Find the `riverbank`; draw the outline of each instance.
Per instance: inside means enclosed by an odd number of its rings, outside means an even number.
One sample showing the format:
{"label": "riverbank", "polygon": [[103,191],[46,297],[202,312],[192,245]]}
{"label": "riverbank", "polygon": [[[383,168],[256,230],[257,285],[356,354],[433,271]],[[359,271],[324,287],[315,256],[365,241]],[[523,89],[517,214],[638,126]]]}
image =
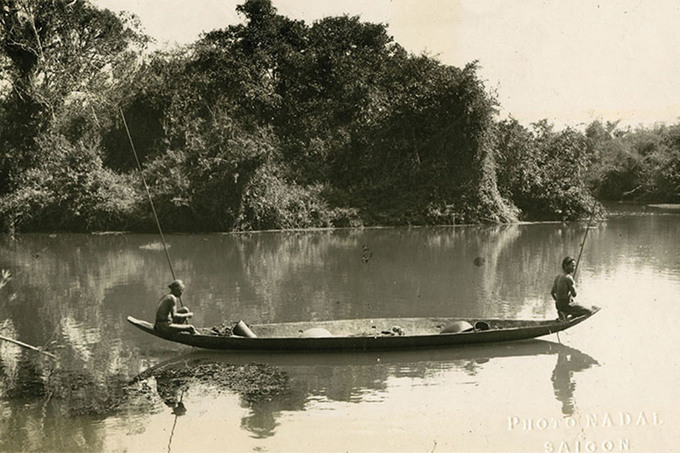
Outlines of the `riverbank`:
{"label": "riverbank", "polygon": [[667,210],[680,211],[680,204],[649,204],[648,206],[652,208],[662,209]]}

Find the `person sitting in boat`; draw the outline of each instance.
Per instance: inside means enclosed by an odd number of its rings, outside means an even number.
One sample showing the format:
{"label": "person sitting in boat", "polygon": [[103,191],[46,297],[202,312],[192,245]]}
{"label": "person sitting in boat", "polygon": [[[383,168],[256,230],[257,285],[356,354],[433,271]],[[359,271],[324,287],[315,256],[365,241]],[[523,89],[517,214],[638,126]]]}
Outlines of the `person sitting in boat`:
{"label": "person sitting in boat", "polygon": [[191,334],[196,334],[198,333],[194,326],[187,323],[188,319],[193,317],[193,313],[186,307],[181,306],[180,297],[184,291],[185,285],[181,280],[175,280],[169,286],[171,292],[163,297],[160,301],[157,308],[154,328],[162,332],[169,333],[174,333],[187,332]]}
{"label": "person sitting in boat", "polygon": [[576,260],[570,256],[563,258],[562,265],[563,272],[556,277],[551,291],[551,295],[555,301],[559,319],[566,321],[569,316],[575,317],[591,313],[593,310],[578,304],[573,300],[577,294],[575,288],[575,282],[572,274],[576,271]]}

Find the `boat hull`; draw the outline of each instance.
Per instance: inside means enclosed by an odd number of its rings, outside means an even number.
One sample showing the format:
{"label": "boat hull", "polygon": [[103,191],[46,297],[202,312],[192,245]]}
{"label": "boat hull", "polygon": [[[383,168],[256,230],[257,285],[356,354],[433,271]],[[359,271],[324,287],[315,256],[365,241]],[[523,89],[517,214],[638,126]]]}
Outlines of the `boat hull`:
{"label": "boat hull", "polygon": [[[534,338],[562,331],[582,322],[592,316],[597,310],[590,314],[578,317],[565,322],[557,320],[535,321],[484,319],[472,320],[471,324],[486,323],[487,330],[475,329],[463,332],[442,334],[441,331],[459,321],[470,321],[469,319],[453,318],[397,318],[288,323],[251,325],[251,329],[257,334],[258,338],[179,333],[174,334],[159,332],[148,322],[130,316],[126,319],[140,330],[166,340],[204,349],[223,350],[296,351],[345,351],[398,350],[447,347],[459,345],[516,341]],[[394,327],[398,327],[405,334],[399,335],[394,333]],[[307,336],[311,332],[317,335],[333,335],[329,336]]]}

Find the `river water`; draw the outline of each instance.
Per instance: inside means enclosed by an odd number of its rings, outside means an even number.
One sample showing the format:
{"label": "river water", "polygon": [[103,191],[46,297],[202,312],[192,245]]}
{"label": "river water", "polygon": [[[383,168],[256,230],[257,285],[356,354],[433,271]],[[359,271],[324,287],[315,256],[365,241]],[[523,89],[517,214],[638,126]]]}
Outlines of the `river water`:
{"label": "river water", "polygon": [[[267,354],[205,353],[148,336],[126,323],[127,315],[152,321],[156,304],[172,277],[158,236],[135,234],[34,234],[0,238],[0,269],[12,271],[13,278],[0,292],[0,335],[44,348],[58,359],[0,340],[0,451],[541,451],[678,451],[680,361],[676,353],[680,336],[675,326],[680,313],[680,212],[616,206],[606,220],[591,225],[576,278],[579,302],[604,308],[595,317],[563,333],[528,342],[407,352],[316,354]],[[444,316],[551,319],[557,316],[548,292],[564,255],[577,255],[588,225],[576,222],[435,228],[405,228],[211,235],[166,235],[174,271],[188,285],[182,300],[196,313],[194,324],[209,326],[240,318],[250,323],[357,318]],[[172,405],[155,377],[138,380],[137,394],[111,410],[111,396],[136,376],[160,368],[185,368],[196,362],[234,365],[265,364],[288,376],[286,391],[256,400],[238,389],[225,390],[205,381],[188,381]]]}

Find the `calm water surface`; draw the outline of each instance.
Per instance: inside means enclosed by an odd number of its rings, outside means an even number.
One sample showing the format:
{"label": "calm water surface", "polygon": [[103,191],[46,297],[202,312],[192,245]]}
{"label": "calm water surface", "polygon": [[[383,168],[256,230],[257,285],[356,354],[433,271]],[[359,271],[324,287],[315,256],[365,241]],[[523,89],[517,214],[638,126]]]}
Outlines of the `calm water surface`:
{"label": "calm water surface", "polygon": [[[0,340],[0,451],[342,451],[678,451],[680,361],[677,356],[680,281],[680,213],[616,209],[608,219],[590,228],[577,279],[580,302],[602,306],[604,311],[574,329],[536,341],[426,351],[359,354],[256,354],[202,353],[143,334],[125,322],[126,315],[152,320],[156,303],[171,279],[165,256],[155,235],[21,235],[16,240],[0,237],[0,269],[10,270],[15,277],[0,292],[0,335],[45,348],[58,356],[57,360]],[[210,326],[225,320],[245,319],[248,323],[351,318],[445,316],[551,319],[557,316],[548,293],[564,254],[577,255],[586,230],[584,223],[526,225],[213,235],[168,235],[175,273],[188,284],[183,300],[196,313],[195,324]],[[220,391],[206,382],[186,386],[180,396],[187,413],[179,413],[164,403],[162,382],[149,377],[141,383],[148,390],[111,411],[103,410],[122,384],[155,367],[184,367],[196,361],[242,365],[264,362],[289,375],[289,390],[266,401],[254,401],[236,391]]]}

